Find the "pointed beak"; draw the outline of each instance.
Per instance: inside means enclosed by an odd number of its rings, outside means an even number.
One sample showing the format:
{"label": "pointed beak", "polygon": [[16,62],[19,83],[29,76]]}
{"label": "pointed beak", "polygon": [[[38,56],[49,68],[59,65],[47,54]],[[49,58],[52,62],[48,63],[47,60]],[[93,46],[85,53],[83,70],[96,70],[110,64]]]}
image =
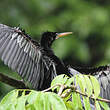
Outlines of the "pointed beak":
{"label": "pointed beak", "polygon": [[72,32],[65,32],[63,33],[57,33],[56,39],[60,38],[61,37],[66,36],[74,33]]}

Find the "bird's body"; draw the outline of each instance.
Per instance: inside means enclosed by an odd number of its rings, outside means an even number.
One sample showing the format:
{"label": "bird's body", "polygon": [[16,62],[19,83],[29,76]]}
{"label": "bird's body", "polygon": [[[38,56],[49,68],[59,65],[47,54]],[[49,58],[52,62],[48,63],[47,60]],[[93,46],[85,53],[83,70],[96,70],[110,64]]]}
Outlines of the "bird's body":
{"label": "bird's body", "polygon": [[[28,35],[18,27],[16,28],[15,26],[14,28],[1,24],[0,25],[0,57],[5,64],[9,66],[12,70],[16,71],[20,76],[31,84],[33,88],[37,90],[41,90],[46,88],[49,87],[52,80],[57,74],[57,73],[59,74],[63,73],[66,74],[68,73],[62,61],[56,56],[55,55],[51,48],[51,46],[53,42],[60,34],[55,32],[47,32],[43,33],[41,39],[40,43],[39,43],[35,41]],[[68,34],[70,33],[65,33]]]}
{"label": "bird's body", "polygon": [[[108,67],[92,68],[93,69],[85,68],[72,68],[66,67],[62,61],[55,55],[51,48],[51,46],[52,44],[59,34],[55,32],[46,32],[42,34],[42,37],[40,43],[37,42],[32,39],[32,38],[19,28],[14,28],[1,24],[0,25],[0,57],[5,64],[9,66],[12,70],[16,71],[20,76],[31,84],[33,89],[40,90],[42,90],[49,87],[51,82],[53,78],[59,74],[68,74],[66,75],[75,74],[75,73],[78,74],[84,73],[82,74],[87,74],[91,73],[91,75],[94,75],[99,81],[101,88],[101,96],[104,98],[110,99],[110,67],[106,66]],[[64,33],[59,36],[63,35],[67,35],[71,33]]]}

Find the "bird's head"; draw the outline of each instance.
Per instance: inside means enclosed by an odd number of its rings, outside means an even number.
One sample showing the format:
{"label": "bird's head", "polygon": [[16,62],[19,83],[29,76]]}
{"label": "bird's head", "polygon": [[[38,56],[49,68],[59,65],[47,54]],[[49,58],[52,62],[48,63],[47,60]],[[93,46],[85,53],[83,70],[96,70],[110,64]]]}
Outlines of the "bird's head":
{"label": "bird's head", "polygon": [[63,36],[65,36],[73,33],[71,32],[66,32],[62,33],[52,32],[46,31],[48,32],[44,32],[42,35],[41,42],[41,46],[45,47],[43,48],[48,48],[46,47],[50,48],[53,42],[57,39]]}

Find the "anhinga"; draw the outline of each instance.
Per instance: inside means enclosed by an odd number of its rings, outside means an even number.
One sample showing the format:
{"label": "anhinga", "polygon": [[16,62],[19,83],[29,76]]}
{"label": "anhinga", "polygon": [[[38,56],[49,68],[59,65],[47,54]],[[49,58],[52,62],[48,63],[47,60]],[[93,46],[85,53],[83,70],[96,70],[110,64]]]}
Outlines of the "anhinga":
{"label": "anhinga", "polygon": [[32,39],[32,38],[23,31],[18,27],[16,28],[15,26],[14,28],[1,24],[0,25],[0,57],[4,63],[5,64],[13,70],[17,72],[20,76],[31,84],[33,88],[37,90],[41,90],[46,88],[49,87],[52,80],[57,74],[68,74],[68,70],[64,65],[62,61],[56,56],[54,54],[51,48],[51,46],[54,40],[62,36],[63,36],[73,33],[71,32],[60,33],[54,32],[44,32],[42,35],[40,42],[40,44]]}
{"label": "anhinga", "polygon": [[49,87],[52,80],[57,74],[68,74],[66,75],[75,74],[80,74],[80,72],[84,74],[89,74],[90,72],[92,76],[93,74],[99,81],[101,88],[101,97],[108,99],[110,99],[110,66],[101,67],[97,68],[91,68],[93,69],[87,68],[80,68],[72,67],[74,68],[68,67],[66,67],[60,59],[56,56],[55,55],[51,48],[51,46],[55,39],[59,38],[59,37],[67,35],[73,33],[71,32],[60,33],[54,32],[44,32],[42,35],[41,39],[40,44],[32,39],[32,38],[23,31],[18,27],[16,28],[15,26],[14,28],[1,24],[0,25],[0,57],[5,64],[9,66],[12,70],[16,71],[20,76],[31,84],[33,88],[37,90],[41,90]]}

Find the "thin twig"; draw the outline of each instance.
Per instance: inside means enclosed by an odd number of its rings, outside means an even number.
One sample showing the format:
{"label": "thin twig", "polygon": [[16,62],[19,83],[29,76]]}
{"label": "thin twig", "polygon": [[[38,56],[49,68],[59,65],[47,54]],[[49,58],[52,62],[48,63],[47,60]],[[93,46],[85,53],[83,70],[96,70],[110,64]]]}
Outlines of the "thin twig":
{"label": "thin twig", "polygon": [[57,87],[57,86],[61,87],[61,84],[57,84],[55,85],[50,87],[42,91],[42,92],[46,92],[52,89],[53,88]]}
{"label": "thin twig", "polygon": [[[83,96],[85,96],[90,98],[94,100],[100,101],[108,103],[110,103],[110,100],[105,99],[101,99],[97,98],[96,99],[92,96],[89,97],[88,95],[79,91],[78,89],[77,91],[77,87],[73,85],[72,86],[68,86],[60,84],[57,84],[47,89],[43,90],[43,92],[46,92],[52,89],[53,88],[57,87],[58,85],[60,88],[60,89],[58,93],[59,96],[63,98],[67,97],[71,92],[72,91],[73,91]],[[64,90],[65,90],[68,89],[66,92],[67,93],[62,94]]]}
{"label": "thin twig", "polygon": [[[94,100],[100,101],[108,103],[110,103],[110,100],[105,99],[101,99],[97,98],[96,99],[92,96],[89,97],[90,98]],[[88,97],[88,96],[88,95],[81,92],[77,90],[75,90],[75,92],[80,94],[80,95]]]}
{"label": "thin twig", "polygon": [[61,96],[61,94],[62,94],[65,87],[66,86],[62,85],[61,86],[59,90],[58,95]]}
{"label": "thin twig", "polygon": [[61,98],[65,98],[65,97],[69,96],[72,90],[70,89],[69,89],[66,91],[67,92],[61,95]]}
{"label": "thin twig", "polygon": [[68,88],[67,89],[69,88],[73,90],[75,92],[80,94],[80,95],[88,97],[94,100],[100,101],[108,103],[110,103],[110,100],[106,99],[101,98],[103,99],[96,98],[96,99],[92,96],[89,97],[87,94],[83,93],[76,89],[78,88],[73,85],[72,86],[68,86],[64,89]]}

